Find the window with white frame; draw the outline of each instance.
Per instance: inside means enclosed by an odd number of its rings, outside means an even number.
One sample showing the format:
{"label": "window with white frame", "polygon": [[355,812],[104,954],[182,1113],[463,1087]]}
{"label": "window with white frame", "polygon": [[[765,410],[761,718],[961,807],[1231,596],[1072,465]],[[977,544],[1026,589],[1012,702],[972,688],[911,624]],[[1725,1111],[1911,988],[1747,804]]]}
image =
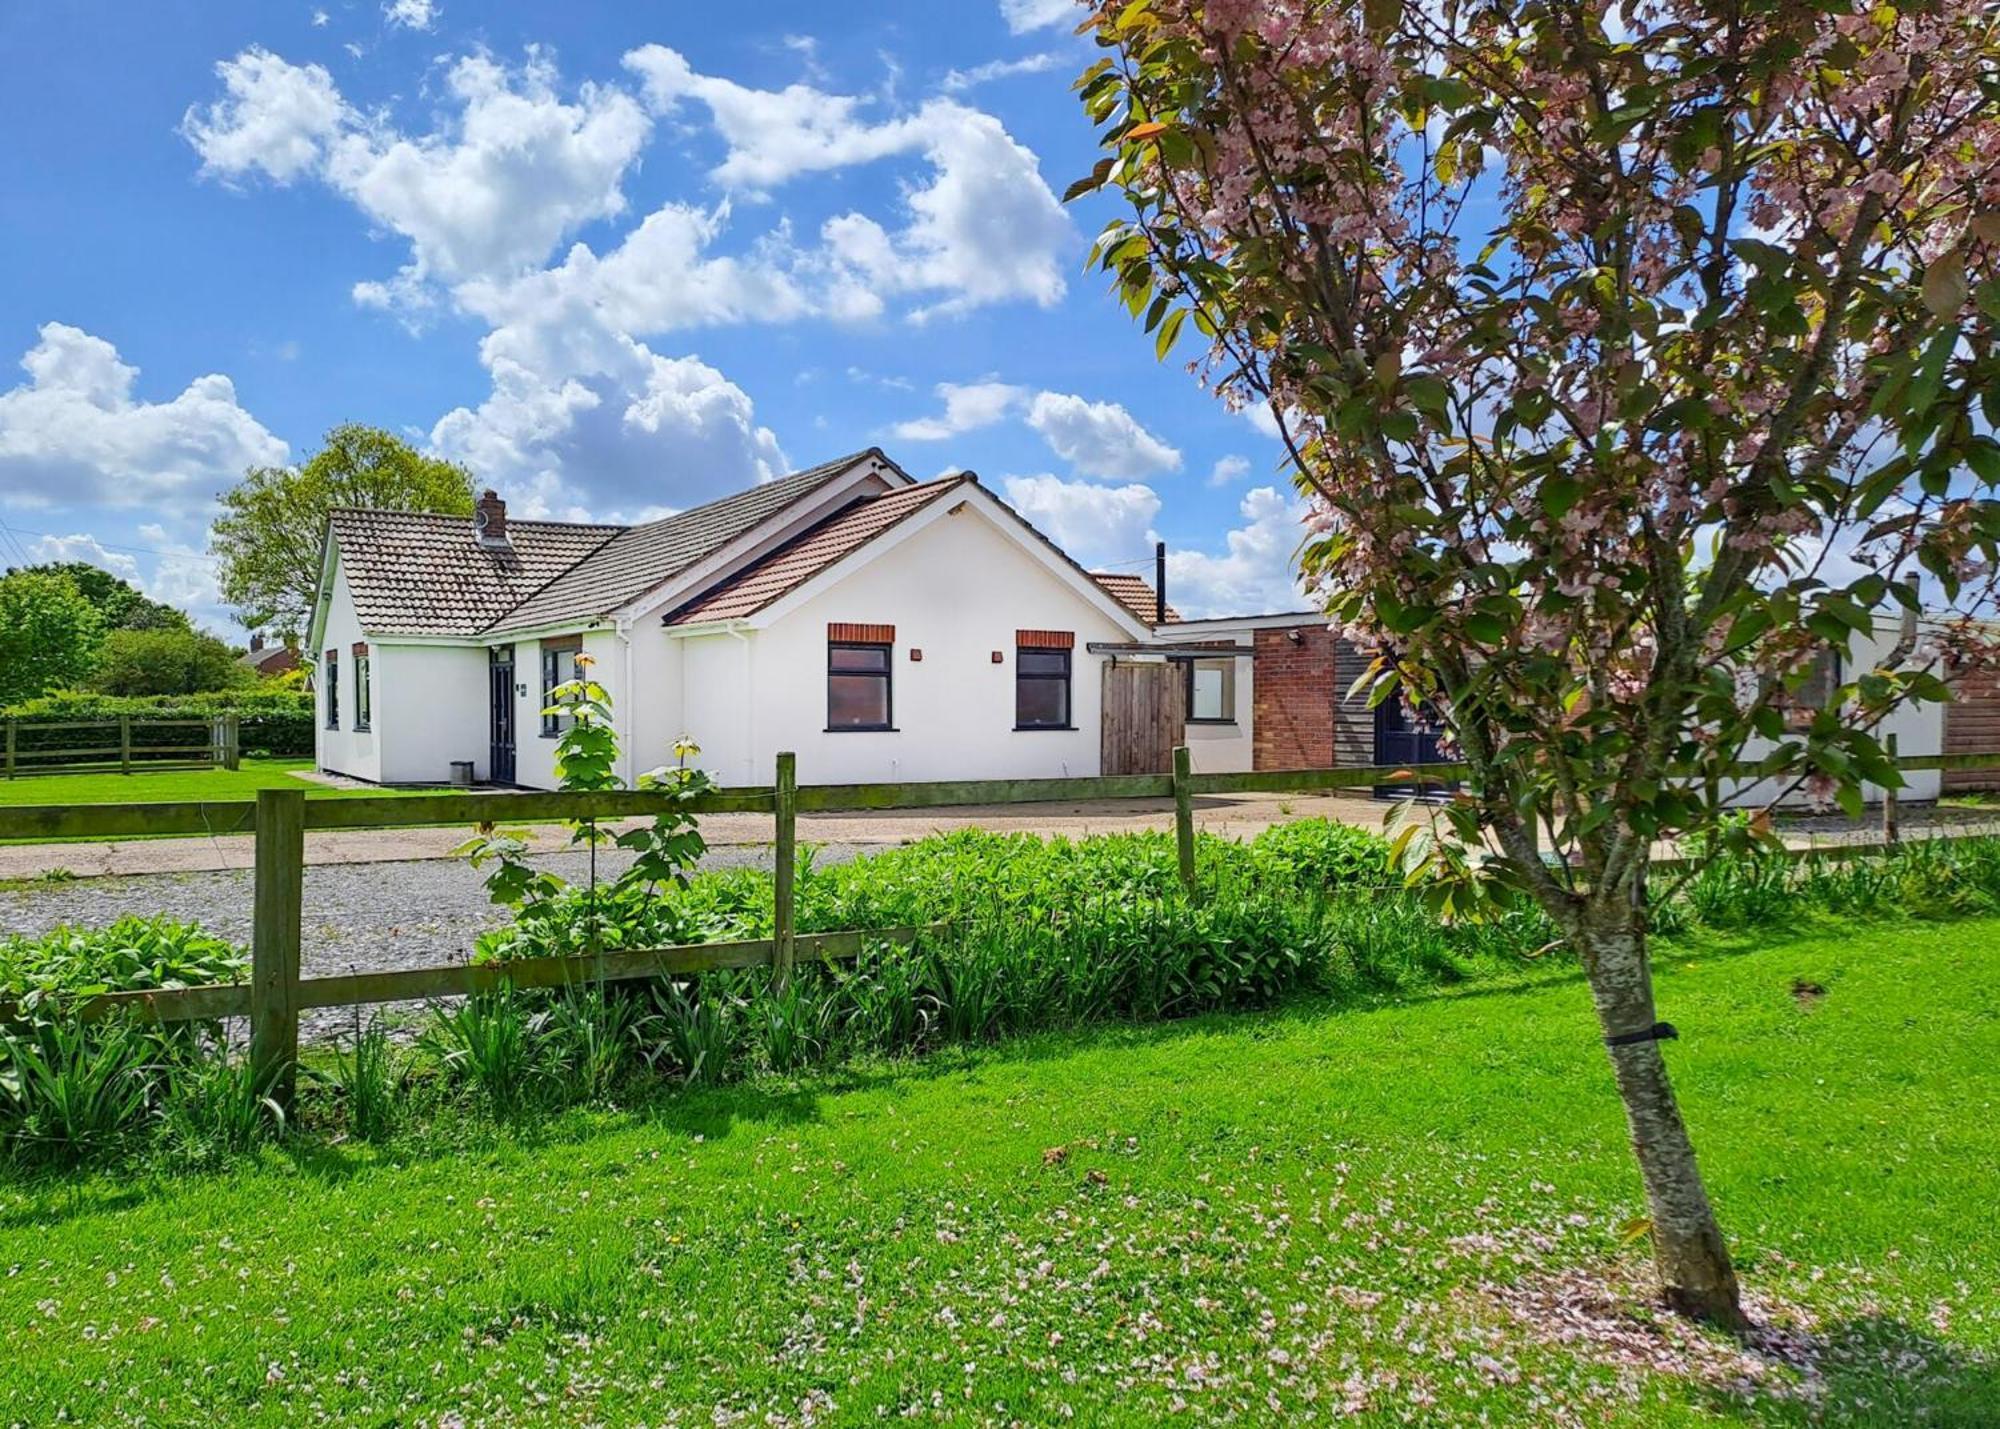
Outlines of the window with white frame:
{"label": "window with white frame", "polygon": [[583,653],[581,636],[574,636],[540,641],[542,719],[541,734],[545,737],[557,737],[574,722],[571,716],[550,713],[554,691],[561,685],[577,679],[581,673],[576,661]]}
{"label": "window with white frame", "polygon": [[325,727],[330,730],[339,730],[339,665],[337,649],[327,649],[324,654],[320,675],[324,696]]}

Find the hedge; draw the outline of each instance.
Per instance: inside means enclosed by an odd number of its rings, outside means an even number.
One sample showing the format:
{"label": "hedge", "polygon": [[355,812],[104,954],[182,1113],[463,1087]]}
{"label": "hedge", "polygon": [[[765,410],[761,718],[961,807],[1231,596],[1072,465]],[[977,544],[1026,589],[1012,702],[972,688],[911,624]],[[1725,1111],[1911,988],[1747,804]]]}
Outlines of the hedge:
{"label": "hedge", "polygon": [[[84,692],[57,693],[0,709],[0,718],[16,721],[18,749],[86,748],[105,745],[104,730],[37,728],[72,721],[112,720],[129,715],[137,725],[150,720],[212,719],[232,712],[238,716],[239,750],[248,757],[309,758],[314,754],[314,697],[305,691],[252,689],[178,696],[113,696]],[[187,727],[148,731],[144,743],[205,748],[210,741],[206,729]]]}

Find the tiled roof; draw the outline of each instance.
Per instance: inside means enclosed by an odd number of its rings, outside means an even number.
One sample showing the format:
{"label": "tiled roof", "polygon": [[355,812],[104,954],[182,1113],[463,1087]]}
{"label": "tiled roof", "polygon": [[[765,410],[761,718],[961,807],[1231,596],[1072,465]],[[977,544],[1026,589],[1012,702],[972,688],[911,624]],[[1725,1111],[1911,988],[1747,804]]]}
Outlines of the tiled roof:
{"label": "tiled roof", "polygon": [[[1140,576],[1124,573],[1090,572],[1090,578],[1140,620],[1149,625],[1157,623],[1158,606],[1154,588]],[[1181,618],[1170,604],[1166,611],[1167,622],[1178,622]]]}
{"label": "tiled roof", "polygon": [[671,616],[668,623],[678,625],[742,618],[757,612],[950,491],[974,480],[963,473],[859,500],[813,526]]}
{"label": "tiled roof", "polygon": [[380,510],[340,509],[330,515],[330,525],[354,600],[357,619],[365,631],[433,635],[476,634],[620,532],[621,527],[518,520],[507,522],[508,545],[498,549],[479,544],[471,517]]}
{"label": "tiled roof", "polygon": [[866,458],[882,454],[871,448],[652,522],[624,529],[576,568],[568,570],[505,613],[504,628],[524,630],[579,619],[595,619],[623,607]]}

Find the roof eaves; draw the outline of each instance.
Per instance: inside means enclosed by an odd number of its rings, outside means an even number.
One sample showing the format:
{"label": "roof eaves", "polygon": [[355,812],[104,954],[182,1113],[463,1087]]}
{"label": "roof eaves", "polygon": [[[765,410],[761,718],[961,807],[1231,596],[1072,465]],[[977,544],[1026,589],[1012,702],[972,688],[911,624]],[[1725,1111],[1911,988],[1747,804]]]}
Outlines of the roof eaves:
{"label": "roof eaves", "polygon": [[920,512],[930,508],[951,489],[964,484],[978,485],[975,473],[963,472],[924,483],[915,483],[884,496],[856,500],[827,515],[770,550],[752,564],[662,615],[662,625],[675,625],[680,614],[695,609],[758,569],[771,565],[807,541],[824,532],[825,528],[874,502],[932,489],[931,494],[911,505],[888,524],[868,534],[859,543],[784,588],[772,591],[755,605],[722,620],[688,622],[692,626],[710,623],[720,624],[748,620],[788,596],[847,559],[870,546]]}

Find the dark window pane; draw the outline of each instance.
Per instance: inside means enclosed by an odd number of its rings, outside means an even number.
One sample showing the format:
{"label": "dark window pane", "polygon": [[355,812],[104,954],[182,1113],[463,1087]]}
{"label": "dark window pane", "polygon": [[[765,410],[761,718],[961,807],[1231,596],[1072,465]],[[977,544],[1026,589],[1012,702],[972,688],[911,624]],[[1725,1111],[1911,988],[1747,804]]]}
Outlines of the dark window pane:
{"label": "dark window pane", "polygon": [[1017,726],[1064,726],[1068,724],[1068,705],[1069,687],[1066,679],[1022,678],[1017,680]]}
{"label": "dark window pane", "polygon": [[830,674],[828,680],[828,723],[831,728],[849,728],[887,725],[889,721],[889,684],[885,675]]}
{"label": "dark window pane", "polygon": [[886,672],[889,667],[889,649],[882,646],[836,646],[829,647],[829,666],[830,670],[864,672]]}
{"label": "dark window pane", "polygon": [[1017,657],[1017,672],[1026,675],[1063,675],[1067,673],[1068,657],[1067,652],[1050,650],[1024,648],[1019,651]]}

